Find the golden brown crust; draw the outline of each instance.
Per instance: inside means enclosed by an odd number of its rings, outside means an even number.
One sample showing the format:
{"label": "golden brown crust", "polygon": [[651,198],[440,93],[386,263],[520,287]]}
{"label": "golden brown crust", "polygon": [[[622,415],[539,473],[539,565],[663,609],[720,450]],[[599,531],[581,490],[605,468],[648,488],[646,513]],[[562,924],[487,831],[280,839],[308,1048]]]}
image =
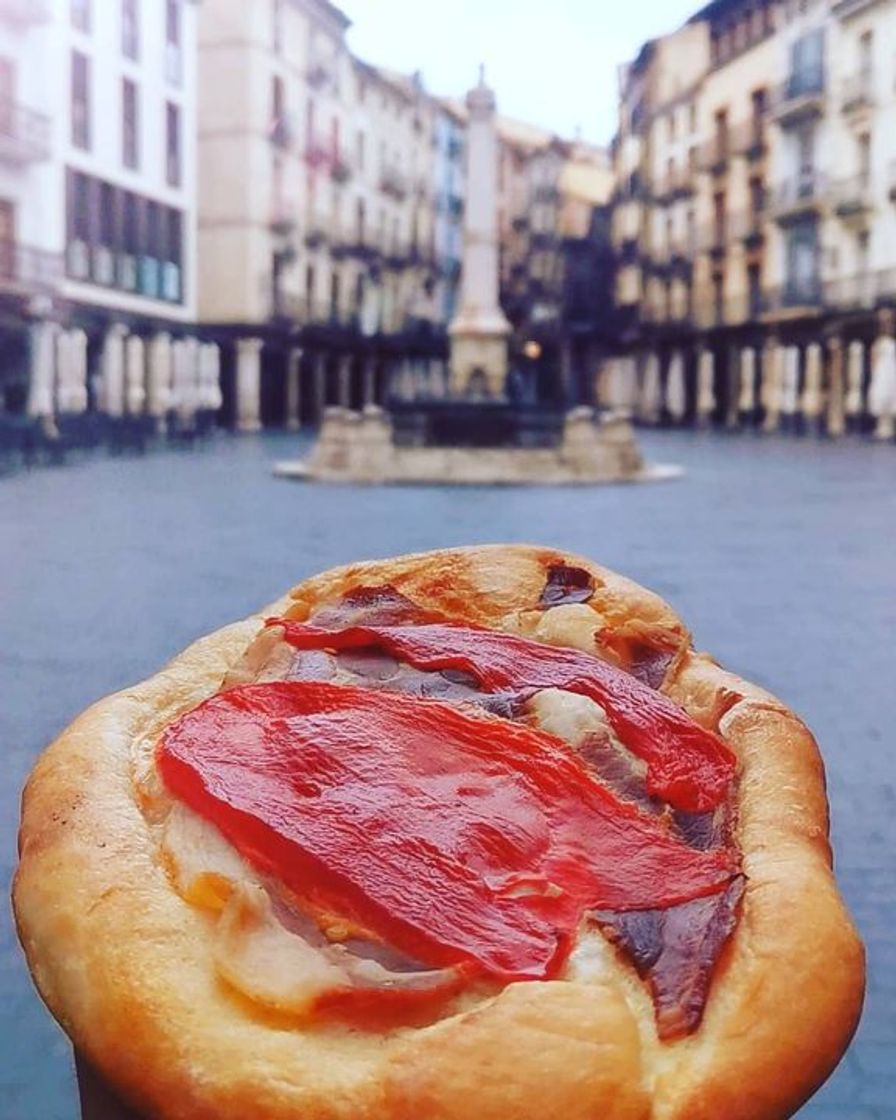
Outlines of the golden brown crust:
{"label": "golden brown crust", "polygon": [[[14,898],[20,934],[39,991],[73,1040],[135,1106],[162,1117],[346,1120],[455,1120],[475,1114],[485,1120],[562,1117],[566,1120],[773,1120],[790,1114],[835,1065],[854,1028],[862,1001],[862,948],[839,898],[831,872],[822,766],[812,737],[795,716],[772,697],[689,650],[688,632],[666,603],[640,587],[580,558],[523,545],[442,552],[349,566],[310,580],[269,610],[199,641],[151,680],[100,702],[81,716],[41,757],[26,788]],[[264,615],[288,610],[297,616],[355,586],[389,583],[420,604],[474,622],[535,633],[543,613],[535,609],[551,561],[586,567],[599,586],[589,606],[612,631],[634,626],[679,651],[663,688],[705,725],[718,728],[739,757],[739,837],[749,878],[740,920],[717,968],[703,1026],[691,1037],[669,1045],[657,1042],[648,998],[628,967],[607,948],[592,980],[509,986],[501,995],[430,1027],[373,1034],[330,1025],[314,1029],[267,1015],[240,1000],[217,979],[210,957],[208,915],[186,904],[170,887],[149,822],[137,804],[131,770],[134,742],[154,738],[173,716],[213,692],[255,634]]]}

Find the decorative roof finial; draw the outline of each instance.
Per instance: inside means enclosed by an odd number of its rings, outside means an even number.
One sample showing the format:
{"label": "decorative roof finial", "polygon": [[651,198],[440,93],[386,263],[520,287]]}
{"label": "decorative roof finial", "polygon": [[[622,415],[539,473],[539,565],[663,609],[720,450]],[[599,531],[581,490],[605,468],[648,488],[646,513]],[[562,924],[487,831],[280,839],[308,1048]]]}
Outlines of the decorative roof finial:
{"label": "decorative roof finial", "polygon": [[479,86],[485,86],[485,66],[484,62],[479,64],[479,73],[478,82]]}

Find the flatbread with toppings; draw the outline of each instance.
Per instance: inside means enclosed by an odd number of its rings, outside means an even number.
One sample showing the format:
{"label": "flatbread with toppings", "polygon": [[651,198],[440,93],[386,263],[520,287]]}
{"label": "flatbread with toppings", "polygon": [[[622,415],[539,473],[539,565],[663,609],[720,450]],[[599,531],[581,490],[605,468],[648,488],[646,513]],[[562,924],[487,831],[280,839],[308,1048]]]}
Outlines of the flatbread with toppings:
{"label": "flatbread with toppings", "polygon": [[26,789],[14,900],[21,937],[37,987],[79,1050],[133,1107],[150,1116],[324,1120],[464,1119],[771,1120],[791,1114],[832,1070],[855,1028],[863,992],[863,954],[832,877],[822,765],[811,734],[780,702],[694,651],[683,623],[657,596],[585,560],[540,547],[498,546],[440,552],[348,566],[307,581],[263,613],[199,641],[151,680],[94,705],[43,754]]}

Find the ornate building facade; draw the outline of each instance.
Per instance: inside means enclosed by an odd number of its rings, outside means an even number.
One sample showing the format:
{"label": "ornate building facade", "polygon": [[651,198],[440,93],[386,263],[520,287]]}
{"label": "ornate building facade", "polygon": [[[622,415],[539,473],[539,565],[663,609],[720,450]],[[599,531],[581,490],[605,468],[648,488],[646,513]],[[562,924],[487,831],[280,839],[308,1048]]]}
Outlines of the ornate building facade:
{"label": "ornate building facade", "polygon": [[896,412],[896,344],[892,338],[896,300],[896,228],[890,138],[896,125],[896,97],[886,43],[892,42],[896,5],[890,0],[715,0],[677,32],[647,45],[621,75],[619,129],[613,149],[617,178],[612,234],[619,261],[615,295],[625,321],[620,356],[605,367],[604,395],[633,405],[644,420],[713,421],[732,427],[741,425],[817,427],[836,435],[850,425],[889,438]]}
{"label": "ornate building facade", "polygon": [[96,0],[4,0],[0,6],[0,393],[6,414],[28,415],[49,431],[92,408],[115,418],[138,414],[158,420],[177,408],[217,407],[215,358],[196,339],[196,191],[195,187],[196,5],[190,0],[100,2]]}

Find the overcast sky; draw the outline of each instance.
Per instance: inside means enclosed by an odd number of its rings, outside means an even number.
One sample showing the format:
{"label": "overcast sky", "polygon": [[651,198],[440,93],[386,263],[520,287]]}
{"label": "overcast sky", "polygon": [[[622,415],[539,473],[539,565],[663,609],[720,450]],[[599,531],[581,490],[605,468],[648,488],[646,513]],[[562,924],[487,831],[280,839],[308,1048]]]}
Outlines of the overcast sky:
{"label": "overcast sky", "polygon": [[606,144],[614,132],[617,65],[632,58],[644,40],[676,28],[702,5],[696,0],[341,0],[336,0],[354,22],[348,37],[354,51],[371,62],[406,71],[422,69],[428,90],[441,94],[461,95],[475,80],[479,62],[485,62],[488,82],[497,90],[499,109],[505,113],[571,137],[579,127],[584,138]]}

